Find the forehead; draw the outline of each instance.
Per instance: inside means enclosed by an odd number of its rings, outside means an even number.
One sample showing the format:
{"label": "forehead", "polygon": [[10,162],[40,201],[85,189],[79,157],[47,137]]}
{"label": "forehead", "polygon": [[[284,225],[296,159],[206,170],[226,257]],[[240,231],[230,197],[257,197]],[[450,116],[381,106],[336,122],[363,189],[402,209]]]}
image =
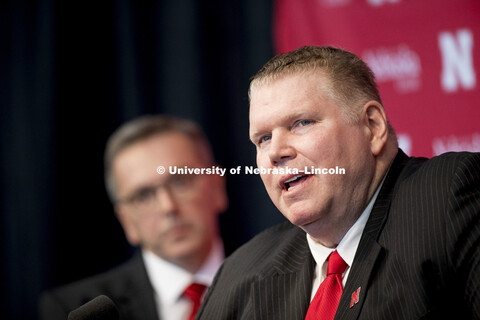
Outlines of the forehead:
{"label": "forehead", "polygon": [[161,133],[135,143],[121,151],[115,158],[113,164],[113,173],[119,185],[136,185],[154,181],[163,178],[156,173],[157,166],[165,166],[168,170],[168,166],[199,166],[203,164],[199,150],[200,146],[185,135],[180,133]]}
{"label": "forehead", "polygon": [[300,113],[316,111],[320,111],[325,101],[329,100],[329,92],[330,82],[327,77],[323,72],[316,70],[286,75],[270,81],[266,81],[252,88],[251,92],[250,109],[250,129],[254,130],[257,126],[261,126],[269,123],[273,116],[278,117],[294,115],[296,113]]}
{"label": "forehead", "polygon": [[174,162],[178,159],[191,159],[189,158],[198,159],[200,145],[199,147],[191,138],[184,134],[175,132],[169,132],[167,133],[160,133],[139,141],[126,148],[118,154],[117,158],[120,158],[126,154],[133,158],[143,158],[146,160],[160,161],[165,163]]}

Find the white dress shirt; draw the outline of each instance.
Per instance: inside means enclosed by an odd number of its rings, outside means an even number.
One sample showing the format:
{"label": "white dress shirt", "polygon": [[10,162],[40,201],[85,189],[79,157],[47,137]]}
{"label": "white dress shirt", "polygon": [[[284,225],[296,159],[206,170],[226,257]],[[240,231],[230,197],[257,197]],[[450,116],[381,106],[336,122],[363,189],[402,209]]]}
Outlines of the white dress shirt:
{"label": "white dress shirt", "polygon": [[159,257],[151,251],[142,251],[142,254],[148,275],[154,290],[155,299],[160,320],[183,320],[188,319],[193,306],[191,301],[183,297],[182,294],[187,287],[193,282],[203,284],[209,288],[217,271],[223,262],[224,256],[223,244],[219,241],[214,246],[205,263],[197,273],[193,274]]}
{"label": "white dress shirt", "polygon": [[327,259],[332,252],[336,250],[348,266],[343,274],[342,283],[343,287],[344,287],[360,241],[365,226],[382,185],[383,185],[383,181],[382,181],[369,203],[355,223],[348,231],[342,239],[336,248],[328,248],[316,242],[307,234],[307,241],[311,252],[316,264],[311,295],[311,299],[312,301],[317,290],[327,275]]}

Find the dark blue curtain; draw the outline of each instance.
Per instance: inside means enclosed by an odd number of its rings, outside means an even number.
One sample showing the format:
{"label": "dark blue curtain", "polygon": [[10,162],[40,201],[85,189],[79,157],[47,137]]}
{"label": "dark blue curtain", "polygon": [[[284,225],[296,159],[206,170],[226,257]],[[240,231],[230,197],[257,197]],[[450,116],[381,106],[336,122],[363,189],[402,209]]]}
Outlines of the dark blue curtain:
{"label": "dark blue curtain", "polygon": [[[170,0],[158,1],[99,1],[91,2],[39,0],[35,1],[1,1],[0,6],[0,132],[0,197],[1,279],[0,319],[35,319],[39,294],[43,290],[105,270],[128,258],[132,252],[114,215],[103,185],[103,149],[107,138],[122,122],[146,113],[169,113],[194,119],[202,125],[212,142],[217,161],[226,168],[255,164],[255,151],[248,139],[248,79],[273,53],[271,34],[272,2],[267,0],[223,1]],[[229,253],[261,230],[283,219],[270,202],[258,176],[241,175],[227,176],[231,208],[221,217],[222,233]]]}

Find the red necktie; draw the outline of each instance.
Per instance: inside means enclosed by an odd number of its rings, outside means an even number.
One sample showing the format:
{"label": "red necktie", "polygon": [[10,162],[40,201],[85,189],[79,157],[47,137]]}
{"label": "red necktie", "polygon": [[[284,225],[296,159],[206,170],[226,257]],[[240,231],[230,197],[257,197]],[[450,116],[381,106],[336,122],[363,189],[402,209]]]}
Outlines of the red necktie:
{"label": "red necktie", "polygon": [[333,320],[343,291],[342,282],[342,275],[345,270],[347,265],[343,259],[340,256],[336,250],[328,257],[327,277],[321,284],[314,297],[310,305],[305,320]]}
{"label": "red necktie", "polygon": [[187,298],[193,302],[193,306],[192,311],[188,319],[189,320],[193,320],[200,306],[203,293],[205,291],[206,287],[205,285],[196,283],[192,283],[187,287],[183,293],[183,296]]}

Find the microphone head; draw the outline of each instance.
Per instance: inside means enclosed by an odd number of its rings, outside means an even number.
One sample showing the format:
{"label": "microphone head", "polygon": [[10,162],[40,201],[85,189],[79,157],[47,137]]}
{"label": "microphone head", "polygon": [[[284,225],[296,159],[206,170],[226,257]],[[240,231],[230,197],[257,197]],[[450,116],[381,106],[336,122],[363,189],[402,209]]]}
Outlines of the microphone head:
{"label": "microphone head", "polygon": [[119,315],[118,310],[115,305],[113,301],[108,297],[104,295],[100,295],[76,309],[70,312],[68,316],[67,320],[119,320]]}

